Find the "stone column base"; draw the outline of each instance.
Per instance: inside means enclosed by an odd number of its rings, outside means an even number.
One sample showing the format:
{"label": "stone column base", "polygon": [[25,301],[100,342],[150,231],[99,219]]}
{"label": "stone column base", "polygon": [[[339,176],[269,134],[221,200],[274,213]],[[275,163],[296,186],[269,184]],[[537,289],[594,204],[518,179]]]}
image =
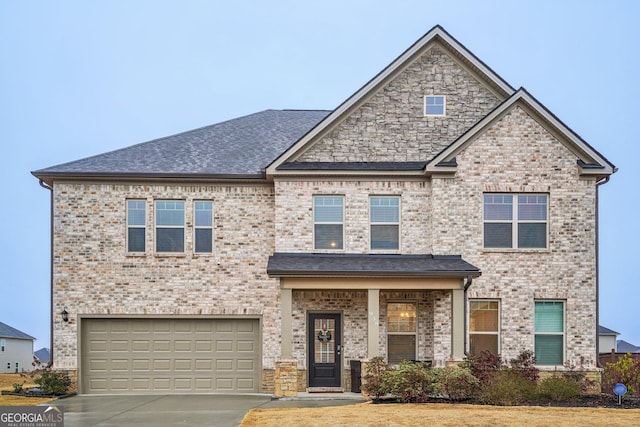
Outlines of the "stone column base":
{"label": "stone column base", "polygon": [[298,378],[297,360],[293,359],[288,359],[284,360],[276,360],[275,382],[274,395],[276,398],[285,397],[293,397],[297,396]]}

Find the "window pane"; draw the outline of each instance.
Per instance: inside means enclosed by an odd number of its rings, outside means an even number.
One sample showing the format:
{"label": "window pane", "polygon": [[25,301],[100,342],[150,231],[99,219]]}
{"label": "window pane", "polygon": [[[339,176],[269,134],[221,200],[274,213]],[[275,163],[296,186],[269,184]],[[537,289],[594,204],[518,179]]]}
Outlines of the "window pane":
{"label": "window pane", "polygon": [[212,229],[208,228],[209,229],[195,229],[195,252],[205,252],[209,253],[212,252]]}
{"label": "window pane", "polygon": [[343,222],[343,197],[331,197],[319,196],[314,198],[314,222]]}
{"label": "window pane", "polygon": [[184,229],[180,228],[156,228],[156,252],[184,252]]}
{"label": "window pane", "polygon": [[373,197],[370,199],[371,207],[371,222],[383,222],[390,223],[388,222],[399,223],[399,198],[395,197]]}
{"label": "window pane", "polygon": [[445,100],[444,96],[425,96],[425,114],[430,115],[444,115],[444,110]]}
{"label": "window pane", "polygon": [[470,340],[470,350],[471,354],[478,355],[484,351],[488,351],[496,356],[498,353],[498,334],[470,334],[469,338]]}
{"label": "window pane", "polygon": [[542,223],[520,223],[518,226],[518,248],[546,248],[546,224]]}
{"label": "window pane", "polygon": [[195,227],[212,227],[212,202],[206,201],[199,201],[194,203],[195,219]]}
{"label": "window pane", "polygon": [[564,306],[563,302],[557,301],[541,301],[535,303],[535,332],[551,332],[562,333],[564,329],[564,312],[563,308]]}
{"label": "window pane", "polygon": [[518,220],[538,220],[545,221],[547,218],[547,200],[546,196],[536,195],[521,196],[518,196]]}
{"label": "window pane", "polygon": [[413,303],[390,303],[387,307],[387,324],[388,332],[416,332],[416,305]]}
{"label": "window pane", "polygon": [[128,252],[145,252],[145,228],[128,228],[128,237],[127,241],[128,249],[127,247]]}
{"label": "window pane", "polygon": [[487,220],[511,221],[513,217],[513,199],[511,195],[484,195],[484,219]]}
{"label": "window pane", "polygon": [[399,227],[396,225],[371,225],[371,249],[391,249],[395,250],[399,248],[399,240],[398,236],[399,232]]}
{"label": "window pane", "polygon": [[484,223],[484,247],[489,248],[512,248],[512,223]]}
{"label": "window pane", "polygon": [[563,357],[563,335],[535,335],[535,351],[536,363],[539,365],[563,365],[564,362]]}
{"label": "window pane", "polygon": [[184,201],[156,201],[156,225],[171,226],[184,226]]}
{"label": "window pane", "polygon": [[498,308],[496,302],[488,302],[482,301],[476,302],[470,302],[470,331],[475,332],[498,332]]}
{"label": "window pane", "polygon": [[343,228],[341,224],[316,224],[314,228],[315,234],[315,249],[343,249]]}
{"label": "window pane", "polygon": [[410,361],[416,359],[416,335],[388,335],[388,362],[394,364],[400,363],[404,360]]}
{"label": "window pane", "polygon": [[127,224],[130,226],[138,225],[144,226],[146,223],[146,216],[145,214],[146,202],[141,200],[128,200],[127,203]]}

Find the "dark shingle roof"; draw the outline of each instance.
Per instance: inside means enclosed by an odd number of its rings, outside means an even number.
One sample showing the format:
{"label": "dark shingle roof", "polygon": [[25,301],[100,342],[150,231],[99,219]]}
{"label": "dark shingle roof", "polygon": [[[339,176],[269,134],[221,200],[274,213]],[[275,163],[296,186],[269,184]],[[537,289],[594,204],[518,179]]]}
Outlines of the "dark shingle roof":
{"label": "dark shingle roof", "polygon": [[598,333],[602,335],[621,335],[617,332],[607,328],[600,325],[598,327]]}
{"label": "dark shingle roof", "polygon": [[415,255],[377,254],[327,254],[305,253],[276,253],[268,258],[267,273],[273,276],[342,276],[423,277],[463,277],[472,276],[476,277],[480,275],[479,269],[463,260],[460,256],[440,256],[427,254]]}
{"label": "dark shingle roof", "polygon": [[121,176],[187,177],[196,176],[228,178],[257,178],[262,177],[263,170],[281,154],[328,115],[330,111],[314,110],[266,110],[261,112],[204,127],[87,158],[39,170],[32,172],[36,177],[103,176]]}
{"label": "dark shingle roof", "polygon": [[8,325],[0,321],[0,337],[6,338],[27,339],[35,340],[35,338],[27,334]]}
{"label": "dark shingle roof", "polygon": [[620,353],[640,353],[640,346],[636,346],[623,340],[617,340],[617,352]]}

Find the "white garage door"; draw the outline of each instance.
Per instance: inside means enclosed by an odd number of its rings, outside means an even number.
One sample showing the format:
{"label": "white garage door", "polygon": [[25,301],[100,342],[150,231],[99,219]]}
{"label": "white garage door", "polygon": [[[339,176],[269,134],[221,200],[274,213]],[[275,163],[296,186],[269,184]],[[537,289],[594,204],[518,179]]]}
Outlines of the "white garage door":
{"label": "white garage door", "polygon": [[258,392],[261,378],[259,323],[258,319],[82,319],[80,380],[82,393],[92,394],[109,393],[200,393],[223,392]]}

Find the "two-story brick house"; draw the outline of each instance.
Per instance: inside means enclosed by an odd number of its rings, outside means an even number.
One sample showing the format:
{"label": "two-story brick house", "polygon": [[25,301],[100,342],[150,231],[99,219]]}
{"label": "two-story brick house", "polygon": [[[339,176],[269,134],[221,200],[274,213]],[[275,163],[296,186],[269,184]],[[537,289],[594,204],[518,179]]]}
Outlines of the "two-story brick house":
{"label": "two-story brick house", "polygon": [[534,350],[541,369],[560,369],[569,363],[594,372],[597,361],[597,189],[617,169],[523,89],[515,90],[438,25],[333,111],[269,110],[32,173],[52,191],[52,253],[53,366],[78,371],[81,393],[144,392],[274,392],[280,395],[312,387],[349,387],[349,362],[381,355],[395,363],[403,359],[428,360],[437,366],[462,359],[465,352],[493,351],[511,359],[524,350]]}

